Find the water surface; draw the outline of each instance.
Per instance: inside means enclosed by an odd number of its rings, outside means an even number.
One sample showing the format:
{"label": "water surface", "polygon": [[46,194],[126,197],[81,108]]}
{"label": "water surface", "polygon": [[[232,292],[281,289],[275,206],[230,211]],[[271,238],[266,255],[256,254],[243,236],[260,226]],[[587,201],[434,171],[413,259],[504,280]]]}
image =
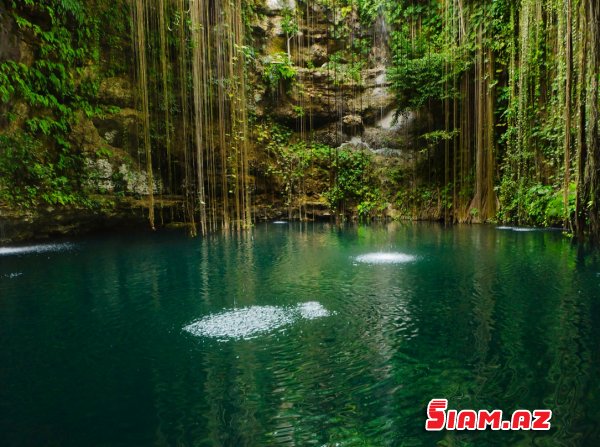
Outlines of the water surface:
{"label": "water surface", "polygon": [[[428,223],[339,228],[328,224],[287,225],[263,224],[249,234],[191,239],[179,233],[104,236],[0,251],[0,445],[126,446],[135,445],[261,446],[265,445],[418,446],[449,445],[600,445],[600,412],[596,397],[600,397],[600,265],[592,258],[579,259],[576,249],[556,231],[505,231],[489,226],[459,226],[448,228]],[[551,432],[425,433],[425,408],[429,399],[446,397],[452,408],[553,409]]]}

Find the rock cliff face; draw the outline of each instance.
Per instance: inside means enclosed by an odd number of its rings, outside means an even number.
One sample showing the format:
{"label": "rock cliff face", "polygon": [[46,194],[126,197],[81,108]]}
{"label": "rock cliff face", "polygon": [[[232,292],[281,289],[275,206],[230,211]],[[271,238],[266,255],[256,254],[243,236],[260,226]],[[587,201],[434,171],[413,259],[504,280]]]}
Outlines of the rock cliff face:
{"label": "rock cliff face", "polygon": [[[296,3],[290,0],[268,0],[265,5],[264,16],[254,25],[254,38],[260,48],[260,60],[266,65],[274,55],[288,52],[296,71],[294,82],[278,85],[274,90],[264,86],[254,92],[258,114],[268,114],[276,120],[311,134],[317,141],[336,146],[345,143],[358,143],[375,151],[410,149],[414,133],[426,124],[422,117],[414,115],[395,117],[395,97],[386,76],[389,55],[387,26],[381,17],[376,20],[371,29],[362,29],[355,12],[350,12],[343,18],[316,2],[302,3],[298,9]],[[291,10],[297,23],[297,35],[286,33],[284,24]],[[368,43],[368,47],[357,49],[354,43],[360,39]]]}
{"label": "rock cliff face", "polygon": [[[296,5],[285,0],[267,1],[262,17],[254,25],[254,42],[259,51],[258,58],[260,62],[253,95],[258,117],[268,117],[295,130],[297,140],[312,140],[336,148],[370,153],[383,187],[391,189],[393,181],[389,176],[390,172],[402,172],[401,176],[414,178],[414,170],[426,160],[426,155],[418,149],[417,137],[430,123],[432,117],[412,112],[401,115],[396,114],[396,99],[387,76],[390,55],[388,30],[382,14],[367,27],[359,20],[357,11],[349,10],[343,14],[329,9],[319,2],[301,2]],[[319,210],[313,215],[328,215],[331,210],[324,207],[322,193],[332,179],[312,173],[303,186],[303,193],[293,202],[297,209],[293,216],[302,217],[302,205]],[[274,85],[261,78],[260,73],[268,72],[273,61],[281,61],[287,54],[296,72],[293,80],[280,80]],[[438,217],[436,205],[415,217]],[[398,211],[388,204],[383,213],[389,217],[398,217]],[[289,27],[290,11],[297,27]],[[290,35],[289,28],[298,33]],[[346,213],[357,213],[347,209]]]}
{"label": "rock cliff face", "polygon": [[[90,118],[81,110],[75,112],[67,142],[75,153],[82,159],[83,170],[77,180],[94,203],[90,206],[71,205],[67,206],[14,207],[0,202],[0,244],[28,239],[38,239],[130,224],[142,226],[146,215],[144,195],[147,191],[146,172],[140,168],[137,131],[140,123],[140,114],[135,110],[134,91],[128,73],[115,77],[105,77],[101,60],[100,65],[90,64],[86,69],[86,75],[96,78],[99,83],[96,105],[110,111]],[[18,28],[4,3],[0,0],[0,62],[10,61],[29,67],[36,61],[36,45],[31,36]],[[16,97],[10,102],[0,102],[0,135],[10,135],[26,128],[26,122],[40,111],[29,105],[22,98]],[[167,201],[159,204],[174,215],[175,204]],[[50,151],[54,149],[50,146],[43,149]],[[75,83],[77,74],[74,70]]]}
{"label": "rock cliff face", "polygon": [[[377,165],[408,169],[418,163],[421,156],[415,149],[415,134],[427,124],[428,118],[414,114],[395,116],[395,99],[386,76],[389,54],[386,25],[380,17],[368,30],[362,26],[355,11],[347,11],[343,16],[317,2],[297,2],[293,0],[265,0],[252,22],[250,39],[255,51],[256,72],[250,74],[250,108],[257,119],[283,124],[295,132],[293,139],[316,141],[330,146],[370,151]],[[138,135],[143,119],[137,107],[132,68],[125,63],[126,70],[106,70],[106,58],[101,57],[97,66],[91,65],[85,70],[98,81],[97,105],[105,111],[90,118],[82,112],[77,113],[69,138],[70,142],[83,157],[84,174],[81,183],[88,193],[102,198],[102,205],[93,210],[63,210],[52,208],[21,212],[0,207],[2,239],[6,240],[82,230],[93,226],[92,221],[99,221],[102,227],[110,222],[140,221],[146,212],[144,197],[148,194],[147,175]],[[302,204],[313,211],[293,212],[283,199],[284,181],[273,177],[269,186],[260,181],[261,172],[250,173],[256,187],[253,196],[254,214],[259,220],[285,216],[306,218],[331,215],[321,194],[332,180],[328,175],[315,175],[304,182]],[[1,14],[4,3],[0,0],[0,61],[9,60],[30,64],[34,58],[34,52],[8,15]],[[177,220],[183,206],[176,198],[164,197],[162,174],[155,173],[154,192],[160,195],[156,205],[166,211],[164,221]],[[31,111],[26,104],[17,101],[10,106],[14,116],[11,122],[3,121],[6,113],[0,113],[0,131],[9,132],[23,126]],[[255,143],[252,163],[258,164],[265,155],[263,145]],[[277,74],[280,67],[287,64],[291,74],[287,77],[268,78],[269,70]],[[115,57],[123,59],[131,58],[128,47]],[[131,212],[131,206],[141,208]]]}

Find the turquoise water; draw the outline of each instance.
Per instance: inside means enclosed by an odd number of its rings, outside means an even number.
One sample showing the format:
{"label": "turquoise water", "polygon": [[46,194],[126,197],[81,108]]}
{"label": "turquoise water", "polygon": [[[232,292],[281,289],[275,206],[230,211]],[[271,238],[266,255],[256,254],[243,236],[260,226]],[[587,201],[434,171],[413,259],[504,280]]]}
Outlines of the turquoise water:
{"label": "turquoise water", "polygon": [[[594,257],[581,258],[567,239],[552,231],[519,231],[483,226],[444,227],[432,224],[396,224],[339,228],[328,224],[263,224],[249,234],[192,239],[175,232],[95,237],[17,249],[0,249],[0,445],[137,446],[152,445],[245,446],[282,445],[400,446],[527,445],[600,445],[600,346],[600,266]],[[554,413],[550,432],[424,432],[426,404],[432,398],[448,398],[450,408],[551,409]]]}

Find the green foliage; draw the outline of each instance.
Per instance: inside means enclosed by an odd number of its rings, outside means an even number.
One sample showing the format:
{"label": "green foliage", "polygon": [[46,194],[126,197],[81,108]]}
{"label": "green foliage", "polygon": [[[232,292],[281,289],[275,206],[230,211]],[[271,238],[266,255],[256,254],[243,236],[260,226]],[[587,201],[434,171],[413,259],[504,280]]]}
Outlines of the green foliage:
{"label": "green foliage", "polygon": [[[304,193],[303,186],[306,181],[311,180],[322,188],[316,192],[324,198],[332,209],[350,211],[355,209],[361,218],[370,218],[381,214],[387,204],[379,180],[374,172],[372,155],[368,152],[346,148],[335,148],[315,142],[294,141],[290,130],[278,124],[268,122],[256,126],[257,143],[265,146],[269,159],[266,172],[283,183],[286,203],[289,207],[298,195]],[[327,180],[331,176],[334,180],[331,184]]]}
{"label": "green foliage", "polygon": [[460,133],[455,129],[450,131],[442,130],[438,130],[426,133],[420,136],[424,140],[430,144],[434,144],[438,143],[442,141],[452,140],[454,138]]}
{"label": "green foliage", "polygon": [[284,8],[282,12],[282,29],[286,35],[288,39],[294,36],[298,33],[299,29],[298,21],[295,15],[295,11],[290,8]]}
{"label": "green foliage", "polygon": [[319,148],[315,147],[304,142],[291,142],[292,131],[285,127],[271,122],[268,122],[257,126],[256,134],[258,143],[265,145],[269,160],[266,171],[270,175],[280,180],[284,186],[284,193],[286,205],[290,206],[296,196],[299,192],[301,184],[307,174],[307,170],[311,164],[315,159],[319,159],[322,154]]}
{"label": "green foliage", "polygon": [[575,183],[571,183],[569,191],[569,208],[567,213],[565,213],[564,202],[564,194],[563,190],[547,185],[537,183],[527,187],[514,185],[509,190],[510,186],[505,183],[510,181],[504,177],[503,190],[505,194],[500,196],[502,206],[498,216],[501,221],[506,222],[516,222],[522,224],[549,226],[556,225],[562,225],[566,215],[572,216],[575,211],[576,199],[576,187]]}
{"label": "green foliage", "polygon": [[335,183],[329,190],[325,192],[325,196],[332,207],[339,208],[348,202],[360,204],[364,205],[359,209],[365,215],[377,207],[375,204],[378,193],[372,189],[371,175],[372,157],[368,152],[349,149],[337,149],[332,158],[330,169],[335,173]]}
{"label": "green foliage", "polygon": [[388,75],[398,99],[399,104],[401,109],[418,109],[425,105],[430,101],[438,101],[444,98],[445,94],[444,85],[445,81],[444,72],[444,66],[445,60],[443,55],[438,54],[428,55],[428,56],[410,59],[404,63],[396,65],[389,70]]}
{"label": "green foliage", "polygon": [[297,75],[297,71],[287,53],[280,52],[271,55],[264,60],[263,78],[269,87],[274,90],[282,83],[287,86],[290,86],[295,80]]}
{"label": "green foliage", "polygon": [[294,113],[298,119],[304,117],[305,113],[305,109],[301,106],[294,105],[293,108]]}
{"label": "green foliage", "polygon": [[[388,79],[397,98],[397,109],[425,112],[431,117],[426,134],[420,136],[428,149],[427,172],[429,185],[423,187],[434,191],[433,185],[452,180],[454,194],[442,191],[436,193],[446,209],[457,208],[458,219],[468,219],[469,212],[489,218],[489,209],[467,209],[484,177],[492,176],[500,207],[497,217],[502,221],[536,225],[558,225],[575,216],[575,184],[570,187],[568,209],[565,209],[563,192],[566,172],[570,171],[573,179],[578,152],[586,137],[585,129],[596,129],[593,125],[574,122],[584,109],[595,109],[583,95],[587,86],[575,85],[589,75],[589,54],[581,34],[581,18],[577,18],[578,4],[572,4],[572,24],[567,24],[566,3],[556,0],[544,1],[442,2],[431,0],[412,2],[385,1],[384,7],[387,21],[390,27],[390,44],[393,61],[388,71]],[[411,192],[401,192],[398,198],[399,206],[408,208],[417,202],[426,207],[427,197],[413,188]],[[487,168],[480,153],[493,150],[493,160]],[[565,159],[565,135],[571,133],[570,152]],[[569,98],[565,90],[568,69],[572,85]],[[570,129],[565,128],[565,109],[571,117]],[[568,41],[572,47],[569,61],[566,51]],[[486,206],[497,199],[491,193]],[[567,27],[572,27],[572,36],[566,36]],[[449,197],[460,198],[454,205]]]}
{"label": "green foliage", "polygon": [[252,29],[253,25],[259,22],[264,18],[263,4],[263,0],[246,0],[241,3],[242,11],[241,9],[242,16],[242,20],[244,24],[245,30],[245,34],[248,39],[248,43],[252,43]]}
{"label": "green foliage", "polygon": [[38,140],[34,139],[26,133],[21,132],[11,135],[0,135],[0,200],[13,206],[28,207],[44,204],[56,205],[87,204],[85,200],[75,192],[74,184],[69,178],[72,160],[68,155],[62,154],[57,157],[44,145]]}
{"label": "green foliage", "polygon": [[370,27],[377,18],[382,11],[386,0],[355,0],[354,2],[356,5],[357,10],[360,20],[361,25],[364,27]]}
{"label": "green foliage", "polygon": [[400,189],[396,194],[394,204],[403,216],[409,218],[413,218],[417,216],[419,211],[430,210],[436,208],[438,203],[438,192],[435,187],[429,186],[420,186],[415,188],[409,187]]}
{"label": "green foliage", "polygon": [[66,205],[82,201],[76,198],[77,180],[81,170],[80,156],[69,144],[69,134],[76,119],[76,112],[81,111],[90,118],[102,111],[94,103],[98,90],[98,80],[89,68],[90,64],[97,64],[99,60],[100,19],[97,14],[90,14],[85,3],[77,0],[10,1],[8,9],[16,27],[27,39],[28,43],[34,51],[32,62],[27,64],[12,60],[0,62],[0,102],[6,104],[9,117],[17,118],[10,108],[21,101],[28,105],[28,116],[21,116],[25,132],[2,137],[2,151],[0,163],[3,173],[3,200],[18,205],[30,206],[36,203]]}
{"label": "green foliage", "polygon": [[358,214],[361,219],[370,219],[376,217],[381,216],[387,205],[387,204],[380,189],[376,188],[367,188],[357,206],[357,210]]}
{"label": "green foliage", "polygon": [[364,68],[366,68],[366,61],[361,59],[351,61],[347,63],[343,62],[345,57],[344,52],[339,51],[331,55],[326,65],[327,71],[328,69],[330,81],[333,85],[338,86],[345,84],[349,84],[362,85],[363,81],[362,76]]}

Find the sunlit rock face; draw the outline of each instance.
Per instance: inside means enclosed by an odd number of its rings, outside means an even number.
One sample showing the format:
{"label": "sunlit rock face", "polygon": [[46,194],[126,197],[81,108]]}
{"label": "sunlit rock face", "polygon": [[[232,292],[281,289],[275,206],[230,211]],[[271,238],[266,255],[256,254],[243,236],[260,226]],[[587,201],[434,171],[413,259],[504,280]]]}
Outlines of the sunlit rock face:
{"label": "sunlit rock face", "polygon": [[14,247],[0,247],[0,256],[4,256],[24,254],[35,254],[51,252],[56,252],[70,250],[75,246],[69,243],[63,243],[61,244],[49,244],[37,245]]}
{"label": "sunlit rock face", "polygon": [[376,253],[371,253],[360,255],[355,258],[357,262],[369,264],[398,264],[412,262],[417,258],[415,256],[407,254],[394,252],[378,252]]}
{"label": "sunlit rock face", "polygon": [[294,0],[266,0],[265,4],[268,10],[273,11],[280,11],[287,8],[290,9],[295,9],[296,7],[296,1]]}
{"label": "sunlit rock face", "polygon": [[310,320],[330,316],[330,312],[317,302],[308,302],[288,307],[280,306],[254,306],[232,310],[206,316],[184,327],[183,330],[188,332],[195,336],[213,338],[220,341],[248,339],[263,335],[292,324],[302,319]]}

